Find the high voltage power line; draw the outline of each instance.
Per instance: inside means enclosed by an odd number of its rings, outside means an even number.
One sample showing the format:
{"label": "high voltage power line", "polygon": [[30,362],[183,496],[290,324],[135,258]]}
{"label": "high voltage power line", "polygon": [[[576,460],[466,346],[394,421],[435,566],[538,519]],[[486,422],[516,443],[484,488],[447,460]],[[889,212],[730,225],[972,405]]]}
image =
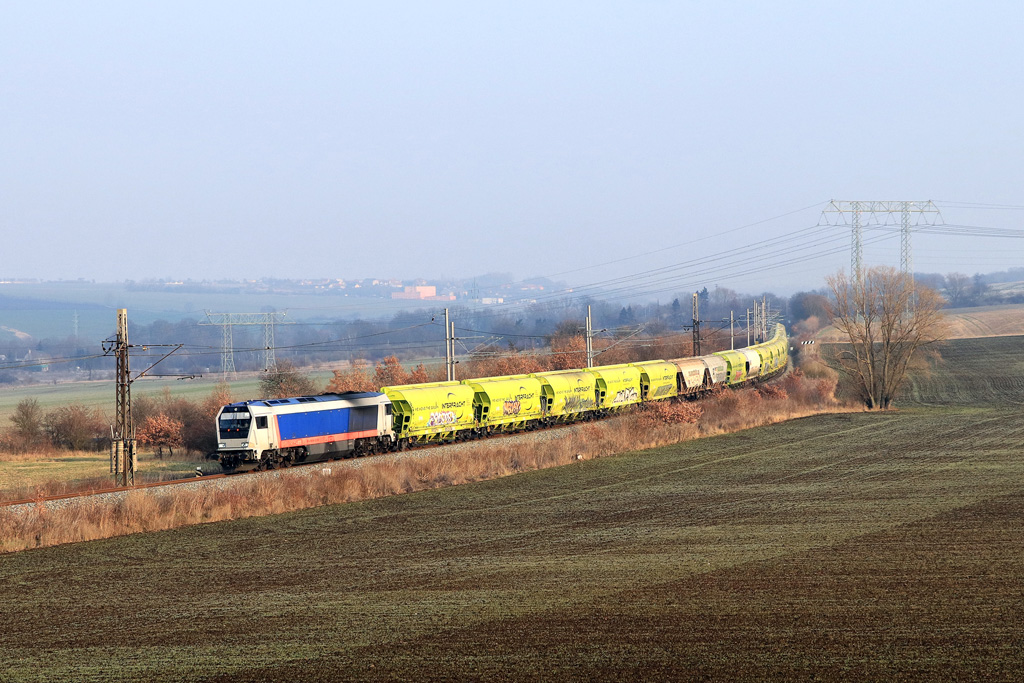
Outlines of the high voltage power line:
{"label": "high voltage power line", "polygon": [[[786,268],[789,273],[796,266],[832,256],[845,251],[846,234],[840,231],[824,232],[819,224],[680,262],[545,293],[530,301],[521,301],[485,306],[460,306],[476,318],[507,317],[537,305],[566,301],[567,305],[576,305],[575,301],[595,296],[631,299],[697,287],[709,280],[727,280]],[[435,348],[441,341],[410,341],[380,344],[359,343],[363,340],[392,335],[435,324],[426,322],[392,330],[383,330],[369,334],[280,346],[268,343],[261,347],[234,349],[237,353],[266,352],[276,350],[320,349],[336,351],[393,349],[397,351]],[[552,277],[618,264],[714,239],[821,206],[822,202],[773,217],[683,243],[659,248],[631,256],[588,265],[547,276]],[[913,231],[921,234],[1014,239],[1024,238],[1024,230],[954,223],[914,226]],[[79,356],[41,359],[37,361],[0,363],[0,371],[96,359],[103,354],[90,354]],[[936,203],[949,208],[997,210],[1024,210],[1021,205],[942,201]],[[866,225],[864,230],[877,233],[865,239],[863,244],[873,244],[895,238],[900,228],[892,225]],[[198,356],[213,356],[225,353],[223,348],[187,345],[187,349],[177,355]],[[502,338],[543,339],[548,335],[519,335],[460,328],[462,332],[491,335]],[[299,324],[328,326],[333,323],[307,323]],[[364,307],[353,302],[348,307]],[[366,308],[376,304],[367,302]]]}

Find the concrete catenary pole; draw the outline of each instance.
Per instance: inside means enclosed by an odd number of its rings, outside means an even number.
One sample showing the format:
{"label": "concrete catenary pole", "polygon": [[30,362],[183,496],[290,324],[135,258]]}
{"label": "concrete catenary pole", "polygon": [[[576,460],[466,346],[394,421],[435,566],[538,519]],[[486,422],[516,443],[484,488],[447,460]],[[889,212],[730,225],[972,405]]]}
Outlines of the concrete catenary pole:
{"label": "concrete catenary pole", "polygon": [[586,368],[593,368],[593,350],[592,341],[593,329],[591,307],[588,305],[586,320]]}
{"label": "concrete catenary pole", "polygon": [[451,328],[449,316],[449,308],[444,308],[445,346],[445,354],[446,376],[446,381],[453,381],[452,345],[451,340]]}

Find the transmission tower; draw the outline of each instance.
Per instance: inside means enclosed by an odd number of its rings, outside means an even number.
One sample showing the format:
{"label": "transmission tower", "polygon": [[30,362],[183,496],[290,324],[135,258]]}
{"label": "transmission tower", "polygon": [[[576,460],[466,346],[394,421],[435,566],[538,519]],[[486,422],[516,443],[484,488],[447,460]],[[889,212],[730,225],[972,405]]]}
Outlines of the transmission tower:
{"label": "transmission tower", "polygon": [[294,324],[296,322],[286,319],[287,312],[245,313],[215,313],[206,310],[207,321],[198,324],[205,325],[220,325],[223,329],[223,339],[222,372],[225,379],[234,375],[235,371],[232,326],[244,325],[248,326],[261,325],[264,329],[264,371],[276,370],[276,364],[274,330],[276,325],[287,324]]}
{"label": "transmission tower", "polygon": [[[909,275],[913,273],[911,238],[912,228],[923,222],[928,225],[936,225],[943,222],[940,211],[931,200],[920,201],[854,200],[832,200],[827,208],[823,210],[819,225],[851,225],[851,277],[860,282],[863,272],[863,252],[862,233],[863,227],[882,227],[899,225],[901,233],[901,271]],[[912,225],[911,214],[917,215],[917,219]]]}

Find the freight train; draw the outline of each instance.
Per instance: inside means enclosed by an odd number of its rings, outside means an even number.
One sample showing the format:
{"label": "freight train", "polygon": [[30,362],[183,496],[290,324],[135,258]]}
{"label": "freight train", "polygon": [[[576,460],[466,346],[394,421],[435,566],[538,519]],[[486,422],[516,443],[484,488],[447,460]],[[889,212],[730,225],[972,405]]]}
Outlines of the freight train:
{"label": "freight train", "polygon": [[307,462],[396,451],[422,444],[453,442],[500,433],[510,433],[601,417],[650,401],[698,397],[721,385],[733,387],[761,381],[782,373],[787,368],[789,348],[785,328],[779,324],[770,340],[742,349],[719,352],[702,357],[652,361],[531,374],[383,387],[380,392],[357,392],[238,402],[222,407],[217,416],[218,458],[224,471],[272,468]]}

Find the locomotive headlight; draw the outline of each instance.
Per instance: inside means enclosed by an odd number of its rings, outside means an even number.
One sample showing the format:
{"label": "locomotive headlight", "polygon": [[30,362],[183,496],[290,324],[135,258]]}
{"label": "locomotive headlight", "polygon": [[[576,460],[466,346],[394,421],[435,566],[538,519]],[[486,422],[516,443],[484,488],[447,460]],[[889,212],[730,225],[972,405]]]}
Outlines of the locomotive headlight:
{"label": "locomotive headlight", "polygon": [[242,442],[241,447],[244,448],[248,446],[248,442]]}
{"label": "locomotive headlight", "polygon": [[225,448],[226,446],[226,444],[224,443],[219,443],[218,447],[221,448]]}

